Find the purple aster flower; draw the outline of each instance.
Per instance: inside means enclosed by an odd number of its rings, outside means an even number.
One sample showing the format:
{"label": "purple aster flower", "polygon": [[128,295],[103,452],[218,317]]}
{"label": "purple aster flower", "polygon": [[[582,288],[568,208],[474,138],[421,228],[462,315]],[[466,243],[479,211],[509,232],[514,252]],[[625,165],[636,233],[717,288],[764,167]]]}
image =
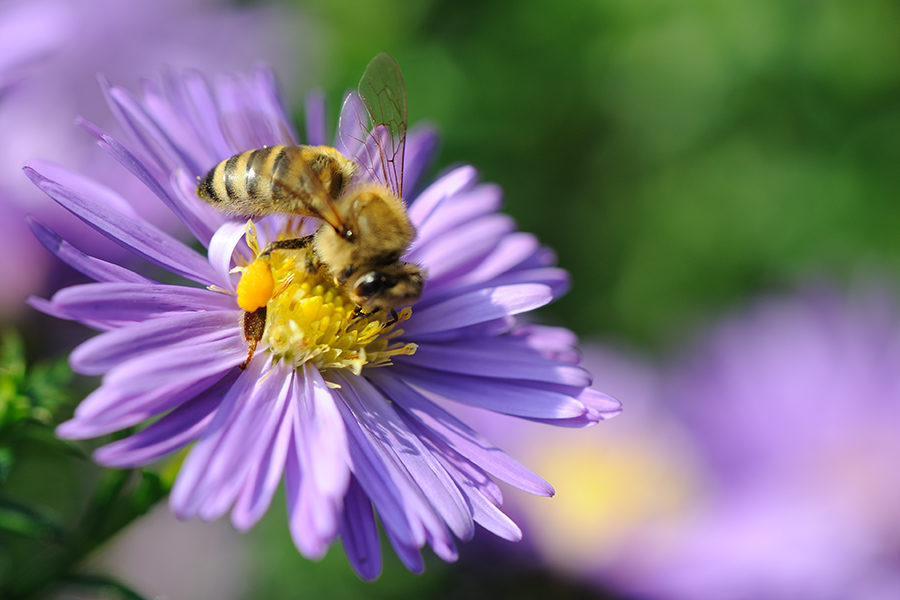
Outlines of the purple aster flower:
{"label": "purple aster flower", "polygon": [[[214,0],[7,0],[0,7],[0,130],[4,133],[0,150],[0,201],[5,215],[0,228],[0,251],[17,259],[2,262],[0,276],[5,284],[0,292],[0,319],[9,320],[22,310],[27,295],[46,291],[53,283],[56,264],[39,248],[25,223],[25,214],[33,214],[90,253],[121,257],[118,246],[95,234],[60,207],[48,202],[21,173],[22,163],[37,157],[55,160],[103,182],[133,200],[134,210],[168,231],[179,231],[177,219],[124,169],[108,168],[93,139],[73,124],[79,114],[112,131],[116,124],[96,83],[97,72],[131,84],[134,72],[158,72],[162,67],[208,69],[226,63],[237,69],[253,67],[260,59],[279,67],[291,65],[291,73],[302,72],[302,64],[298,66],[300,22],[284,9],[236,8],[228,2]],[[292,35],[274,35],[281,28]]]}
{"label": "purple aster flower", "polygon": [[[160,85],[146,83],[139,98],[118,87],[104,87],[118,120],[134,143],[127,146],[89,122],[84,124],[104,148],[172,210],[208,252],[205,256],[141,219],[122,196],[88,178],[46,162],[33,162],[26,171],[39,188],[103,235],[190,283],[161,283],[83,253],[36,221],[32,225],[39,239],[58,256],[98,282],[63,289],[48,300],[32,299],[34,305],[47,313],[88,324],[104,332],[74,350],[70,363],[81,373],[103,375],[102,383],[57,430],[60,436],[81,440],[149,423],[135,434],[96,450],[96,461],[114,468],[147,464],[191,443],[169,498],[177,517],[215,519],[229,512],[236,529],[247,530],[264,514],[281,479],[285,480],[290,531],[301,554],[319,558],[339,536],[354,568],[364,579],[378,576],[381,560],[374,515],[377,511],[391,544],[411,571],[422,570],[421,548],[427,544],[444,560],[456,559],[455,539],[469,540],[477,523],[501,537],[515,541],[522,533],[500,509],[501,495],[492,477],[534,494],[552,495],[550,486],[455,417],[446,406],[457,403],[566,427],[588,426],[619,412],[618,402],[590,388],[591,377],[580,365],[571,332],[519,322],[516,316],[550,302],[567,288],[567,274],[553,265],[553,254],[498,212],[502,195],[496,186],[479,183],[473,167],[456,167],[425,187],[417,183],[436,146],[435,134],[423,129],[411,131],[406,143],[405,190],[423,190],[408,197],[409,215],[419,234],[404,259],[421,265],[429,272],[424,295],[395,322],[354,314],[346,289],[309,270],[291,253],[274,253],[270,261],[276,287],[267,309],[266,331],[250,364],[241,369],[248,352],[235,293],[238,275],[270,241],[311,233],[314,224],[275,214],[252,225],[227,219],[195,196],[198,178],[223,159],[249,149],[294,141],[271,74],[260,69],[250,77],[222,77],[212,86],[198,74],[171,75]],[[323,104],[314,98],[308,105],[306,130],[309,144],[326,144]]]}

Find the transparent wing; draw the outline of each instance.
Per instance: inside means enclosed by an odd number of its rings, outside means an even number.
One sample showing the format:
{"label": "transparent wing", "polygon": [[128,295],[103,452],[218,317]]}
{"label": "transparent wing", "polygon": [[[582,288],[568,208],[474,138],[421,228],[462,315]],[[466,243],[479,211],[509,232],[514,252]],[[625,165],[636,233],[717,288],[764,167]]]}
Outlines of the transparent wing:
{"label": "transparent wing", "polygon": [[402,197],[403,162],[407,128],[407,106],[405,86],[399,67],[393,57],[386,53],[381,53],[370,62],[361,79],[358,89],[358,95],[351,94],[345,99],[339,126],[339,137],[347,152],[346,156],[354,156],[361,167],[367,170],[372,178],[385,184],[398,198]]}
{"label": "transparent wing", "polygon": [[336,149],[349,159],[359,164],[360,160],[360,152],[363,147],[371,129],[371,124],[369,116],[364,104],[356,91],[350,91],[344,98],[339,119]]}
{"label": "transparent wing", "polygon": [[334,201],[320,180],[307,161],[296,158],[290,162],[290,171],[284,176],[275,176],[275,184],[290,190],[293,196],[300,201],[301,206],[293,206],[289,213],[315,217],[321,219],[337,231],[342,236],[346,234],[346,227],[337,209]]}

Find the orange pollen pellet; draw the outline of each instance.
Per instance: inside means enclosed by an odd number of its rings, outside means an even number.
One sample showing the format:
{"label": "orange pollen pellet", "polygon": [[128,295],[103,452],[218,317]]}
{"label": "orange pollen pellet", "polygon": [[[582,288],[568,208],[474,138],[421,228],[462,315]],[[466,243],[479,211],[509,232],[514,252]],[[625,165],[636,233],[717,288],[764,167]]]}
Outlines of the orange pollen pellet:
{"label": "orange pollen pellet", "polygon": [[270,266],[267,261],[257,259],[246,267],[237,286],[237,303],[245,311],[252,312],[266,305],[272,297],[274,291],[275,283]]}

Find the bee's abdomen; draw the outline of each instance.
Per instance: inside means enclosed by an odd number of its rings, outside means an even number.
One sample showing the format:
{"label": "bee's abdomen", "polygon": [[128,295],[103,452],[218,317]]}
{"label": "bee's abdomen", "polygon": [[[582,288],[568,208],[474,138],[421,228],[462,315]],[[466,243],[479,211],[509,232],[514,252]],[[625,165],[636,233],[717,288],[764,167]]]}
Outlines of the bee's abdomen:
{"label": "bee's abdomen", "polygon": [[288,168],[292,155],[298,153],[298,148],[281,145],[247,151],[221,162],[208,173],[198,186],[197,193],[200,198],[224,211],[247,215],[263,215],[279,211],[275,204],[277,192],[274,182],[279,179]]}

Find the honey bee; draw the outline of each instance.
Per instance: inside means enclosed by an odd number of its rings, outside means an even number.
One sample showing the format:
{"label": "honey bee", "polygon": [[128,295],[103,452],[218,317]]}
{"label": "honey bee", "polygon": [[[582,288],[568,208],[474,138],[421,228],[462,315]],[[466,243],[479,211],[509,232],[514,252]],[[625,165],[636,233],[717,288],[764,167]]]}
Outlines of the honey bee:
{"label": "honey bee", "polygon": [[[273,242],[260,254],[259,261],[275,251],[307,249],[309,269],[325,266],[337,285],[345,287],[359,314],[382,311],[396,318],[396,308],[419,300],[425,284],[421,267],[401,260],[416,235],[402,200],[402,174],[407,125],[406,92],[399,66],[389,54],[381,53],[368,64],[356,92],[347,95],[340,116],[339,138],[352,159],[328,146],[276,146],[246,151],[219,163],[199,182],[197,194],[203,200],[225,212],[248,217],[258,217],[279,213],[319,218],[323,222],[312,236]],[[265,294],[261,298],[246,305],[243,329],[251,349],[245,367],[265,329]]]}

